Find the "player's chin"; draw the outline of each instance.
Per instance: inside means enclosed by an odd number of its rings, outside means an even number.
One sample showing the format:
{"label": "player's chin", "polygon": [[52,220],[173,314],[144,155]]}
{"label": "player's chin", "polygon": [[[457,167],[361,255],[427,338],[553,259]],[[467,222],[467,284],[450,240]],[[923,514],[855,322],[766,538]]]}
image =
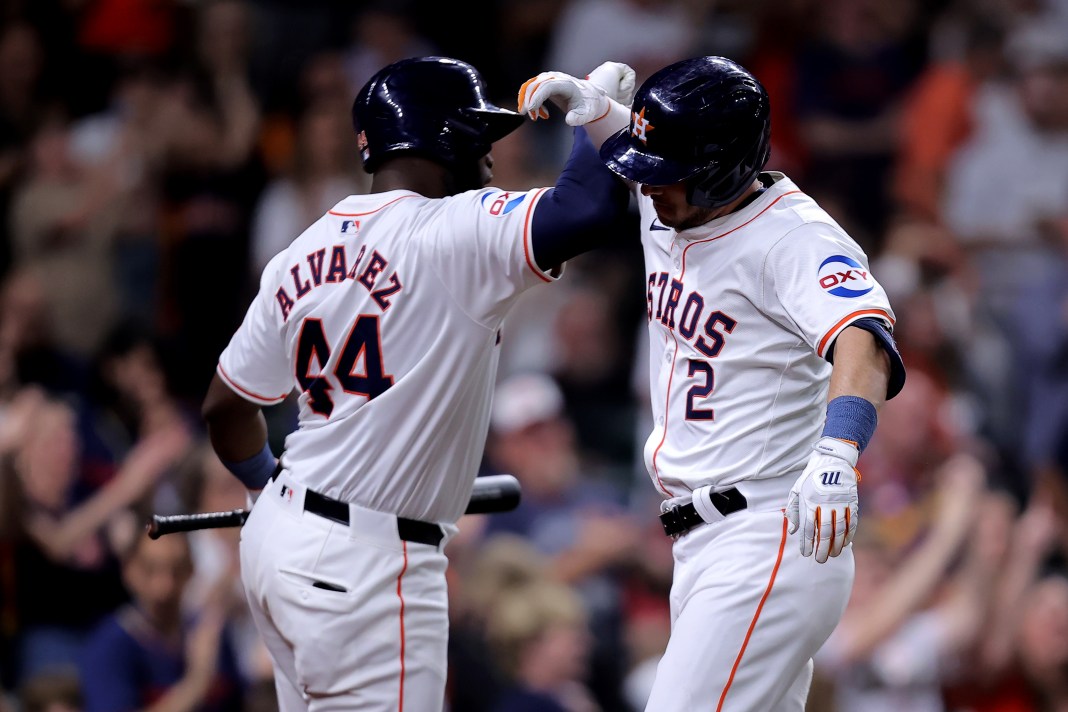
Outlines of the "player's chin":
{"label": "player's chin", "polygon": [[666,219],[661,220],[665,225],[671,227],[678,232],[701,226],[708,222],[716,217],[715,211],[703,208],[688,206],[686,209],[676,211],[671,217],[671,223]]}
{"label": "player's chin", "polygon": [[675,208],[670,203],[658,201],[654,199],[653,206],[659,222],[666,227],[675,229],[677,222],[677,214]]}

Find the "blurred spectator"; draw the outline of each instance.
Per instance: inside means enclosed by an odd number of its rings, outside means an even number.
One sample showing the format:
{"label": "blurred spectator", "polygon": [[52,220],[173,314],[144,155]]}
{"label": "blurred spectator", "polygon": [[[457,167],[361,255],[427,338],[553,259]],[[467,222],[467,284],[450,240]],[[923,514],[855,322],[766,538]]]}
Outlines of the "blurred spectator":
{"label": "blurred spectator", "polygon": [[[545,64],[554,30],[562,9],[567,5],[568,0],[504,0],[496,4],[498,30],[493,50],[498,59],[496,66],[487,67],[487,80],[492,87],[496,87],[503,99],[507,90],[519,87],[527,79],[543,71],[559,68]],[[594,65],[615,58],[605,56]],[[498,150],[498,144],[494,144],[494,151]],[[536,181],[532,186],[544,184]]]}
{"label": "blurred spectator", "polygon": [[601,710],[583,684],[591,641],[581,598],[567,586],[555,582],[541,581],[503,591],[493,603],[487,618],[487,636],[501,667],[513,684],[493,708],[495,712],[597,712]]}
{"label": "blurred spectator", "polygon": [[[1013,350],[1024,337],[1028,367],[1039,366],[1033,338],[1021,334],[1019,319],[1021,300],[1033,298],[1032,285],[1046,285],[1063,278],[1063,261],[1058,258],[1057,226],[1068,214],[1068,80],[1068,45],[1056,25],[1041,21],[1023,24],[1010,35],[1006,48],[1013,70],[1009,83],[988,82],[976,102],[976,130],[955,156],[948,171],[944,206],[946,221],[967,253],[978,281],[972,308],[978,333],[970,340],[972,368],[983,377],[977,385],[988,433],[1000,449],[1009,451],[1028,436],[1022,429],[1024,404],[1020,379],[1031,375],[1012,366]],[[1033,331],[1036,315],[1028,315],[1024,330]],[[1045,324],[1050,315],[1046,313],[1039,323]]]}
{"label": "blurred spectator", "polygon": [[[267,112],[262,120],[258,140],[258,149],[267,173],[272,180],[292,175],[304,158],[298,158],[297,152],[306,146],[297,146],[301,138],[298,125],[308,112],[325,113],[328,109],[336,114],[340,123],[344,123],[351,133],[351,102],[356,92],[349,86],[342,51],[335,49],[324,49],[312,54],[300,68],[296,84],[297,95],[291,105],[284,105]],[[360,179],[367,180],[354,158],[359,153],[350,139],[341,149],[345,156],[337,156],[332,160],[345,162],[346,158],[354,164]]]}
{"label": "blurred spectator", "polygon": [[48,108],[41,93],[41,80],[43,64],[43,50],[37,33],[28,23],[11,22],[0,26],[0,276],[8,270],[12,257],[9,214],[11,199],[23,176],[26,159],[26,148]]}
{"label": "blurred spectator", "polygon": [[697,28],[694,4],[675,0],[666,3],[649,0],[568,0],[557,15],[544,70],[558,71],[582,77],[606,60],[624,62],[636,70],[636,87],[655,71],[690,54],[695,45]]}
{"label": "blurred spectator", "polygon": [[886,185],[898,139],[897,127],[903,96],[921,65],[909,46],[916,7],[914,0],[886,3],[876,0],[834,0],[814,6],[820,14],[819,33],[799,48],[795,105],[808,158],[801,187],[829,206],[828,211],[848,229],[869,253],[876,252],[888,212]]}
{"label": "blurred spectator", "polygon": [[772,130],[771,141],[771,153],[768,165],[796,179],[802,179],[807,158],[805,145],[800,134],[799,118],[796,111],[798,74],[797,59],[801,47],[813,33],[818,20],[816,8],[818,3],[813,0],[788,0],[787,2],[763,3],[754,8],[753,32],[747,57],[731,57],[748,68],[762,83],[769,94]]}
{"label": "blurred spectator", "polygon": [[948,392],[922,371],[910,371],[909,381],[896,398],[886,403],[880,414],[881,430],[873,438],[857,466],[863,474],[863,494],[867,527],[880,527],[882,535],[893,550],[899,549],[915,539],[925,518],[924,512],[930,504],[930,494],[938,484],[938,470],[965,442],[957,428]]}
{"label": "blurred spectator", "polygon": [[[244,588],[240,580],[238,548],[240,536],[240,528],[195,530],[188,535],[193,564],[193,573],[188,583],[185,598],[186,605],[197,610],[217,599],[230,611],[228,624],[235,655],[242,678],[251,682],[270,683],[270,692],[273,697],[273,672],[267,650],[254,625],[246,603]],[[223,465],[206,441],[201,441],[190,453],[177,479],[189,490],[183,494],[188,502],[185,511],[197,512],[228,511],[247,507],[247,489]]]}
{"label": "blurred spectator", "polygon": [[60,401],[50,400],[34,389],[21,392],[5,410],[0,450],[5,460],[3,504],[7,544],[11,547],[15,575],[13,584],[3,595],[12,597],[18,623],[15,679],[25,682],[37,674],[74,664],[90,627],[126,597],[120,583],[114,547],[118,531],[102,526],[111,519],[112,509],[79,502],[85,500],[86,492],[78,487],[78,442],[73,411]]}
{"label": "blurred spectator", "polygon": [[261,195],[254,212],[251,236],[251,274],[257,278],[272,257],[284,249],[309,226],[346,196],[367,191],[367,177],[359,166],[359,155],[352,146],[352,130],[347,111],[342,113],[335,102],[310,105],[302,114],[298,127],[293,169],[290,175],[271,181]]}
{"label": "blurred spectator", "polygon": [[189,545],[184,534],[174,534],[154,541],[143,535],[136,536],[124,557],[123,578],[132,596],[131,603],[117,610],[97,627],[87,643],[81,666],[86,712],[131,712],[135,710],[212,710],[227,711],[241,709],[243,685],[226,631],[225,610],[217,601],[202,608],[191,618],[183,614],[182,598],[193,571]]}
{"label": "blurred spectator", "polygon": [[[992,522],[981,517],[985,475],[979,463],[969,456],[960,455],[948,461],[939,473],[938,506],[919,545],[902,557],[876,538],[876,530],[868,526],[853,544],[858,567],[852,594],[842,621],[815,659],[821,675],[830,675],[836,680],[837,710],[942,712],[942,683],[959,659],[964,649],[976,639],[986,611],[985,596],[997,572],[997,562],[979,557],[947,580],[947,574],[974,527],[991,527]],[[995,535],[1001,529],[996,524],[990,529]]]}
{"label": "blurred spectator", "polygon": [[501,532],[519,534],[529,539],[537,550],[551,557],[554,574],[563,581],[577,582],[628,559],[637,530],[625,512],[621,492],[610,484],[590,478],[584,471],[576,446],[573,426],[565,414],[563,395],[553,378],[539,374],[521,374],[503,382],[497,388],[491,421],[491,439],[487,455],[493,470],[515,474],[523,487],[523,497],[517,510],[492,516],[486,527],[486,537]]}
{"label": "blurred spectator", "polygon": [[71,151],[69,126],[64,122],[54,120],[42,126],[35,135],[31,147],[29,177],[13,198],[11,220],[15,264],[34,274],[49,287],[44,294],[58,344],[63,348],[84,357],[96,349],[117,313],[118,296],[116,291],[111,252],[118,221],[114,193],[90,171],[75,161]]}
{"label": "blurred spectator", "polygon": [[23,685],[19,692],[19,704],[21,712],[79,712],[83,709],[79,678],[75,673],[63,673],[43,674],[35,677]]}
{"label": "blurred spectator", "polygon": [[[636,70],[636,86],[658,69],[691,54],[695,47],[701,18],[696,4],[678,0],[659,2],[655,0],[566,0],[555,19],[543,65],[537,71],[561,71],[582,78],[606,60],[626,63]],[[549,162],[564,157],[569,149],[571,129],[562,122],[538,122],[533,128]]]}
{"label": "blurred spectator", "polygon": [[507,591],[547,579],[546,560],[521,536],[500,533],[484,540],[484,529],[490,515],[467,515],[458,522],[459,533],[447,544],[450,623],[446,693],[447,709],[466,712],[492,712],[503,692],[507,682],[496,653],[487,642],[488,617],[496,601]]}
{"label": "blurred spectator", "polygon": [[[1037,501],[1013,522],[1015,507],[1004,508],[1002,513],[987,509],[984,513],[993,514],[985,531],[980,532],[987,543],[977,545],[995,553],[992,562],[1001,569],[987,592],[986,618],[978,628],[974,647],[970,649],[955,672],[946,682],[947,709],[967,709],[976,712],[1041,712],[1063,708],[1044,704],[1042,688],[1051,681],[1048,673],[1053,672],[1054,689],[1057,675],[1063,680],[1064,656],[1059,657],[1058,646],[1063,650],[1063,634],[1056,616],[1039,624],[1046,627],[1040,632],[1034,624],[1049,611],[1037,611],[1028,599],[1046,577],[1060,578],[1048,568],[1056,544],[1055,529],[1047,506]],[[1036,652],[1041,662],[1031,657]]]}
{"label": "blurred spectator", "polygon": [[135,317],[147,324],[157,318],[159,306],[156,276],[160,266],[161,174],[173,133],[162,129],[168,122],[165,116],[172,80],[159,63],[132,59],[118,67],[107,106],[74,122],[71,127],[70,146],[72,155],[99,186],[98,192],[109,194],[116,222],[111,258],[114,263],[117,290],[123,317]]}
{"label": "blurred spectator", "polygon": [[163,179],[165,242],[162,288],[165,306],[160,330],[171,339],[178,356],[186,364],[176,385],[177,392],[199,401],[219,355],[242,316],[249,296],[247,227],[263,182],[263,170],[254,151],[260,120],[260,109],[249,82],[250,7],[240,0],[217,0],[196,6],[194,52],[186,69],[169,91],[164,130],[171,132],[167,169]]}
{"label": "blurred spectator", "polygon": [[517,534],[529,540],[535,549],[547,557],[550,576],[557,580],[574,586],[582,593],[596,641],[593,653],[591,684],[603,707],[620,710],[619,685],[627,664],[616,652],[621,644],[622,627],[621,568],[633,558],[640,530],[625,509],[624,493],[610,482],[589,476],[578,453],[573,426],[564,411],[564,397],[553,378],[539,374],[522,374],[500,383],[496,390],[491,419],[491,440],[486,454],[493,470],[515,474],[523,487],[523,497],[517,509],[492,516],[486,526],[485,537],[501,533]]}
{"label": "blurred spectator", "polygon": [[1020,451],[1027,461],[1030,476],[1036,479],[1055,462],[1057,446],[1068,433],[1068,204],[1065,217],[1062,221],[1060,254],[1050,261],[1051,274],[1044,279],[1033,280],[1021,289],[1022,295],[1015,310],[1015,327],[1013,331],[1014,377],[1011,384],[1020,389],[1022,414]]}
{"label": "blurred spectator", "polygon": [[111,448],[110,454],[117,462],[138,442],[149,437],[166,433],[184,436],[188,439],[199,426],[199,419],[194,407],[177,397],[173,383],[176,366],[172,363],[173,356],[155,334],[136,322],[121,322],[114,325],[94,360],[94,390],[91,394],[94,410],[91,416],[94,420],[93,426],[102,440]]}
{"label": "blurred spectator", "polygon": [[[1062,0],[708,2],[704,0],[500,0],[467,15],[459,31],[445,26],[457,8],[424,0],[360,3],[241,0],[15,0],[0,14],[0,711],[83,710],[71,668],[91,627],[127,600],[118,561],[145,514],[243,507],[240,486],[201,445],[195,405],[266,261],[338,198],[364,190],[348,118],[354,88],[382,64],[403,56],[441,52],[473,61],[485,72],[497,103],[508,106],[520,82],[544,69],[584,74],[605,60],[629,62],[641,77],[674,59],[696,53],[725,54],[750,66],[772,95],[773,165],[823,200],[862,241],[899,312],[895,335],[912,375],[904,393],[879,414],[882,426],[861,460],[865,506],[852,611],[827,650],[808,708],[928,707],[975,712],[1048,712],[1065,703],[1064,607],[1068,528],[1068,4]],[[514,513],[464,518],[450,549],[449,706],[455,712],[492,712],[505,682],[498,647],[487,647],[488,617],[525,622],[540,632],[506,643],[529,663],[509,666],[527,692],[551,678],[607,712],[642,709],[666,638],[671,561],[639,455],[649,421],[640,260],[632,216],[618,227],[618,246],[568,264],[567,290],[531,290],[502,329],[498,402],[483,469],[514,472],[524,483],[524,501]],[[203,690],[216,650],[225,648],[234,680],[248,681],[247,710],[276,705],[260,641],[250,636],[233,554],[237,529],[190,534],[191,570],[175,543],[159,542],[172,593],[185,575],[185,614],[230,604],[225,634],[213,623],[159,634],[128,606],[110,620],[115,640],[159,650],[168,681]],[[568,143],[563,122],[538,122],[495,146],[495,185],[525,191]],[[293,425],[296,395],[267,413],[272,448],[279,453]],[[981,453],[988,470],[985,489],[957,473],[962,451]],[[97,656],[94,679],[114,680],[146,670]],[[593,632],[585,641],[548,631],[557,618]],[[556,604],[544,607],[526,597],[544,589]],[[532,696],[557,710],[575,701]]]}
{"label": "blurred spectator", "polygon": [[404,2],[375,0],[364,4],[360,12],[351,21],[351,42],[344,52],[344,65],[349,87],[349,94],[354,97],[359,90],[373,74],[383,67],[404,58],[437,54],[431,40],[419,34],[411,7]]}
{"label": "blurred spectator", "polygon": [[[623,683],[624,697],[634,711],[645,710],[650,695],[658,663],[666,648],[670,634],[671,622],[669,599],[674,563],[671,546],[673,540],[664,536],[660,521],[651,516],[638,543],[633,562],[623,579],[624,650],[628,668]],[[653,502],[649,511],[656,511]]]}
{"label": "blurred spectator", "polygon": [[84,4],[80,20],[79,42],[87,50],[117,58],[131,54],[150,55],[162,55],[170,49],[175,34],[178,5],[174,0],[95,0]]}
{"label": "blurred spectator", "polygon": [[5,398],[12,396],[21,386],[33,384],[55,394],[79,394],[87,387],[88,369],[85,359],[76,356],[56,342],[51,314],[46,297],[46,282],[30,271],[19,269],[7,274],[0,285],[0,392]]}
{"label": "blurred spectator", "polygon": [[1032,586],[1021,602],[1021,617],[1018,633],[1021,666],[1024,675],[1035,691],[1036,708],[1058,712],[1068,709],[1068,578],[1063,574],[1054,574],[1043,577]]}
{"label": "blurred spectator", "polygon": [[944,209],[947,223],[973,256],[983,285],[979,307],[996,318],[1000,327],[1007,328],[1011,311],[1018,302],[1020,287],[1048,273],[1050,225],[1068,212],[1068,98],[1068,45],[1055,26],[1029,23],[1011,33],[1006,50],[1014,72],[1009,85],[991,81],[983,88],[976,107],[976,125],[971,137],[956,154],[948,172]]}
{"label": "blurred spectator", "polygon": [[597,253],[596,268],[589,266],[591,277],[570,292],[555,316],[552,335],[557,355],[550,371],[564,394],[566,412],[575,428],[578,444],[588,467],[606,470],[620,483],[628,482],[634,464],[633,436],[637,415],[637,405],[628,386],[632,367],[631,352],[621,347],[632,339],[640,312],[630,300],[642,295],[640,291],[628,289],[634,284],[644,268],[627,261],[637,253],[621,251],[614,255]]}
{"label": "blurred spectator", "polygon": [[[6,23],[0,28],[0,141],[5,151],[17,150],[20,144],[28,141],[44,116],[46,106],[43,102],[40,83],[42,75],[44,59],[40,39],[34,27],[26,22],[15,21]],[[13,161],[8,153],[3,164],[5,183],[13,176]]]}
{"label": "blurred spectator", "polygon": [[913,216],[936,222],[941,218],[941,199],[947,166],[956,150],[971,135],[973,103],[980,87],[999,74],[1002,68],[1002,32],[999,26],[976,13],[966,21],[963,53],[928,64],[904,99],[902,110],[901,141],[894,168],[893,193],[898,205]]}

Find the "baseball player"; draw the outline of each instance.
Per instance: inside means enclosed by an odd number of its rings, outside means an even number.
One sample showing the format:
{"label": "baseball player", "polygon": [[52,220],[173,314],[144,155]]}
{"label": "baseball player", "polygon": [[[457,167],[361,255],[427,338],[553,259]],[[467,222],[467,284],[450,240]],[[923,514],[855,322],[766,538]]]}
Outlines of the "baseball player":
{"label": "baseball player", "polygon": [[[353,119],[364,168],[373,175],[371,194],[347,197],[300,235],[263,270],[259,292],[220,360],[203,407],[211,442],[223,462],[252,490],[262,490],[241,534],[241,570],[253,615],[272,657],[281,710],[435,711],[443,708],[448,627],[444,547],[468,501],[484,449],[505,316],[523,290],[558,279],[564,261],[586,249],[627,206],[628,192],[603,164],[583,130],[576,130],[575,147],[555,187],[516,193],[485,187],[492,178],[491,144],[521,126],[523,115],[489,104],[481,75],[470,65],[445,57],[400,60],[376,73],[355,97]],[[288,437],[277,475],[260,408],[280,401],[295,388],[299,391],[299,427]]]}
{"label": "baseball player", "polygon": [[811,678],[813,655],[836,627],[854,580],[851,542],[858,522],[857,458],[873,435],[878,407],[902,388],[905,371],[891,336],[894,314],[861,249],[835,221],[783,174],[763,171],[769,154],[769,102],[764,88],[746,69],[723,57],[700,57],[677,62],[655,73],[636,91],[630,110],[610,98],[621,87],[547,71],[527,82],[519,93],[520,110],[544,118],[548,98],[567,110],[567,123],[586,126],[608,167],[631,185],[639,207],[645,264],[653,427],[644,451],[647,471],[663,499],[661,519],[667,534],[675,538],[671,638],[658,668],[647,709],[656,712],[708,710],[803,710]]}

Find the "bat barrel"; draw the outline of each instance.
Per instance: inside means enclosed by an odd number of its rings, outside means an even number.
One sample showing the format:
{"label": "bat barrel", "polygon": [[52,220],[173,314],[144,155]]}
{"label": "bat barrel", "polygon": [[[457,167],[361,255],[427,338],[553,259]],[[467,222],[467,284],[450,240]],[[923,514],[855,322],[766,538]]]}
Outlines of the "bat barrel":
{"label": "bat barrel", "polygon": [[517,478],[510,474],[501,474],[480,477],[476,479],[465,514],[497,513],[511,511],[519,505],[521,498],[521,487]]}

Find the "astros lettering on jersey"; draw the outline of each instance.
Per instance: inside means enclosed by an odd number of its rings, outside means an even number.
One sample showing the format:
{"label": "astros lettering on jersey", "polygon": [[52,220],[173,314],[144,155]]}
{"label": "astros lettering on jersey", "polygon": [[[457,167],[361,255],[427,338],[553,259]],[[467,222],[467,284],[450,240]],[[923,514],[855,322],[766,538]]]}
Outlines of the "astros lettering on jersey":
{"label": "astros lettering on jersey", "polygon": [[744,480],[773,478],[802,471],[811,452],[804,445],[819,439],[831,367],[824,357],[830,344],[853,320],[874,316],[893,326],[895,318],[883,289],[872,277],[864,252],[825,211],[781,173],[770,173],[773,185],[743,209],[684,232],[684,237],[658,223],[651,199],[638,196],[647,276],[646,293],[654,428],[644,449],[645,464],[658,490],[667,497],[680,496],[706,484],[725,487]]}

